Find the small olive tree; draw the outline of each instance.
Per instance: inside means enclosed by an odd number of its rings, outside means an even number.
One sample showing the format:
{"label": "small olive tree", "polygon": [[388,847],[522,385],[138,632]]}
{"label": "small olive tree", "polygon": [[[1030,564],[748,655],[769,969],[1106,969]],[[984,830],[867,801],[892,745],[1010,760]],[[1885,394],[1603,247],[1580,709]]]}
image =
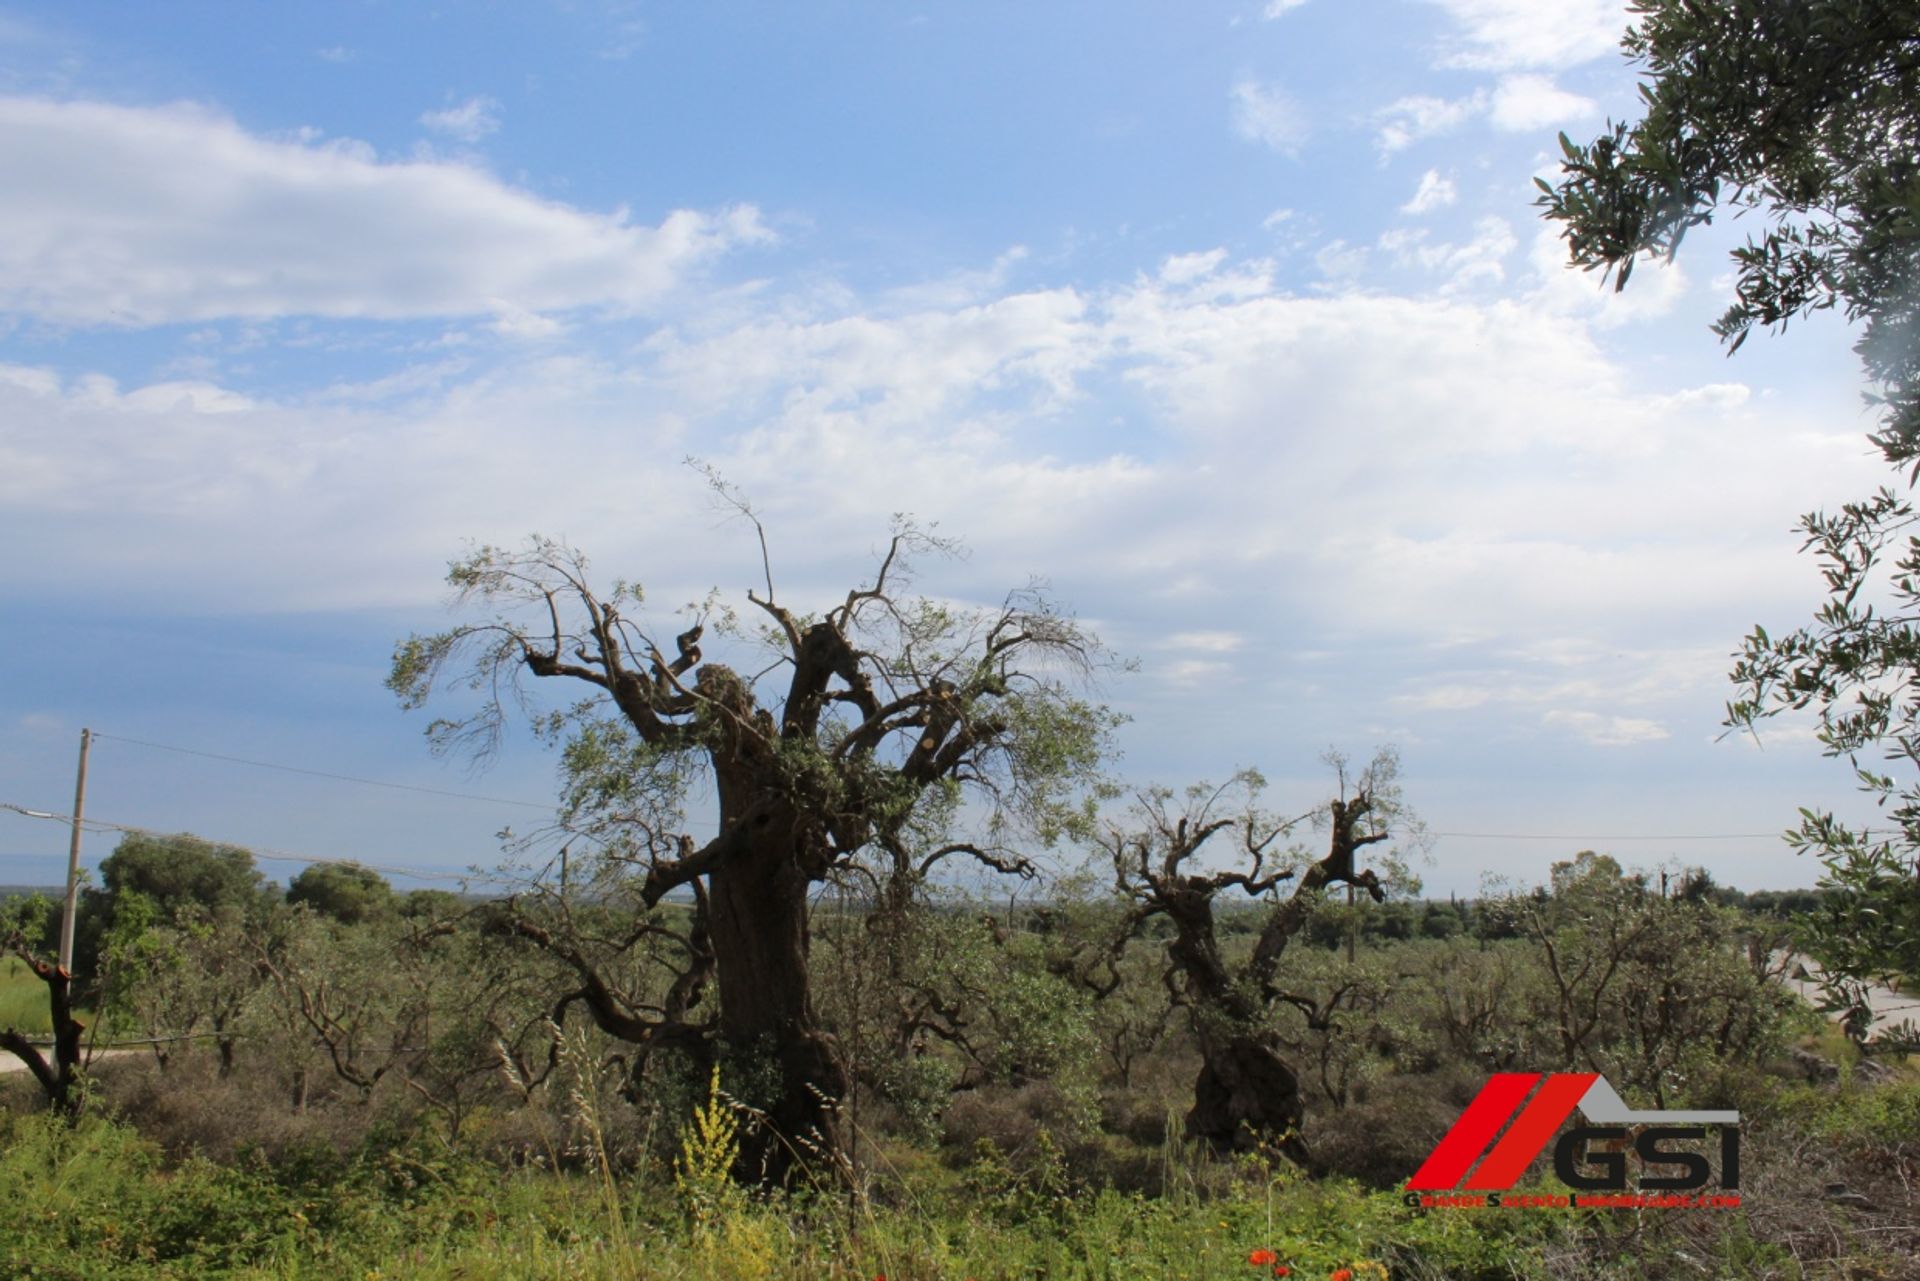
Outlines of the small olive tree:
{"label": "small olive tree", "polygon": [[[1290,990],[1282,980],[1281,960],[1329,889],[1349,884],[1381,902],[1405,865],[1390,849],[1370,867],[1361,867],[1361,851],[1391,841],[1394,823],[1418,832],[1399,799],[1397,755],[1390,749],[1381,751],[1356,778],[1349,778],[1344,759],[1334,757],[1339,791],[1326,804],[1299,818],[1280,822],[1257,806],[1265,782],[1256,771],[1243,771],[1221,786],[1196,785],[1178,799],[1166,788],[1142,793],[1128,822],[1108,827],[1104,844],[1118,891],[1134,904],[1125,928],[1132,931],[1154,916],[1167,918],[1174,930],[1166,951],[1170,976],[1190,1012],[1203,1063],[1185,1124],[1188,1135],[1227,1151],[1272,1144],[1300,1159],[1306,1154],[1297,1134],[1305,1111],[1301,1083],[1269,1018],[1275,1003],[1285,1003],[1323,1024],[1331,1011],[1311,994]],[[1271,903],[1247,956],[1231,959],[1216,936],[1215,899],[1230,891]],[[1327,831],[1327,851],[1318,859],[1280,840],[1311,819]],[[1239,838],[1224,870],[1208,871],[1201,856],[1212,840],[1230,833]]]}

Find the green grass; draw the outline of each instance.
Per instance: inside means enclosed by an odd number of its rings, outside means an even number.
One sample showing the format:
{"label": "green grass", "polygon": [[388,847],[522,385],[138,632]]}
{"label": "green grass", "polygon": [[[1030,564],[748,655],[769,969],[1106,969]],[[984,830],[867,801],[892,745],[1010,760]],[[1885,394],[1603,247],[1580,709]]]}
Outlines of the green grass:
{"label": "green grass", "polygon": [[5,957],[0,963],[0,1029],[12,1028],[30,1035],[51,1035],[50,1009],[45,985],[16,957]]}
{"label": "green grass", "polygon": [[[694,1227],[686,1182],[660,1172],[621,1180],[535,1168],[508,1170],[453,1153],[425,1135],[342,1157],[323,1145],[221,1166],[198,1158],[171,1166],[131,1127],[92,1116],[71,1127],[43,1114],[0,1117],[0,1276],[62,1281],[242,1279],[260,1281],[626,1281],[709,1278],[732,1281],[1268,1281],[1267,1250],[1299,1281],[1322,1281],[1345,1270],[1353,1281],[1528,1281],[1577,1275],[1588,1281],[1626,1281],[1680,1274],[1812,1281],[1812,1277],[1909,1275],[1863,1239],[1847,1273],[1804,1266],[1778,1242],[1756,1239],[1744,1214],[1656,1222],[1618,1212],[1414,1211],[1395,1193],[1248,1163],[1192,1165],[1174,1148],[1168,1193],[1158,1198],[1073,1186],[1043,1141],[1038,1162],[1019,1172],[988,1146],[963,1170],[926,1158],[867,1207],[830,1197],[728,1195]],[[1788,1086],[1776,1102],[1801,1121],[1795,1132],[1839,1148],[1910,1141],[1920,1123],[1920,1080],[1852,1096]],[[1777,1137],[1755,1134],[1758,1152]]]}
{"label": "green grass", "polygon": [[1217,1279],[1265,1280],[1271,1270],[1248,1266],[1249,1252],[1270,1248],[1304,1281],[1350,1268],[1355,1281],[1384,1281],[1417,1256],[1429,1276],[1509,1281],[1561,1222],[1559,1216],[1503,1215],[1469,1223],[1407,1211],[1396,1197],[1343,1182],[1269,1181],[1250,1168],[1224,1196],[1151,1199],[1108,1191],[1071,1194],[991,1165],[944,1175],[898,1205],[855,1209],[836,1198],[737,1199],[703,1231],[690,1226],[681,1195],[661,1180],[608,1180],[536,1170],[508,1172],[417,1143],[345,1160],[326,1150],[227,1167],[196,1160],[167,1170],[153,1147],[127,1127],[93,1118],[71,1128],[42,1115],[0,1121],[0,1276],[55,1281],[210,1278],[468,1281],[632,1281],[637,1278],[725,1278],[740,1281],[941,1281]]}

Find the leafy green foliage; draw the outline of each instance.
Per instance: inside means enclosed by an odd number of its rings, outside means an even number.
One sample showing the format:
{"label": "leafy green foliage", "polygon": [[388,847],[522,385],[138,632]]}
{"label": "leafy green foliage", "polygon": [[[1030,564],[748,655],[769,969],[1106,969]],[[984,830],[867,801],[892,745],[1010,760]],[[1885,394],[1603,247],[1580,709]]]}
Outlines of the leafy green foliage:
{"label": "leafy green foliage", "polygon": [[1905,0],[1638,0],[1623,48],[1643,69],[1644,115],[1582,146],[1562,137],[1564,177],[1557,183],[1539,182],[1546,216],[1562,223],[1574,263],[1613,272],[1623,287],[1638,254],[1674,254],[1687,231],[1726,209],[1757,216],[1766,228],[1735,253],[1735,299],[1714,327],[1736,349],[1755,326],[1785,328],[1792,319],[1835,307],[1864,326],[1857,349],[1888,407],[1879,442],[1891,461],[1911,460],[1920,440],[1920,156],[1920,17]]}
{"label": "leafy green foliage", "polygon": [[113,930],[126,901],[140,901],[151,908],[150,923],[171,923],[181,911],[235,909],[248,912],[257,909],[270,897],[267,885],[248,850],[184,834],[167,836],[130,832],[100,864],[102,887],[84,889],[76,928],[75,967],[80,974],[97,971],[105,940]]}
{"label": "leafy green foliage", "polygon": [[1831,595],[1813,625],[1774,638],[1758,627],[1747,639],[1734,674],[1745,695],[1728,706],[1729,723],[1752,731],[1768,715],[1813,710],[1818,718],[1817,734],[1827,754],[1849,760],[1861,787],[1883,810],[1891,827],[1853,828],[1826,812],[1803,808],[1801,824],[1786,839],[1822,861],[1824,894],[1817,910],[1802,919],[1802,944],[1835,976],[1830,993],[1836,1004],[1856,1011],[1855,1025],[1865,1025],[1864,981],[1920,975],[1920,777],[1912,770],[1920,755],[1920,540],[1910,535],[1916,517],[1910,504],[1884,489],[1874,499],[1806,517],[1807,547],[1821,559]]}
{"label": "leafy green foliage", "polygon": [[322,914],[349,924],[382,917],[395,909],[395,897],[391,885],[378,873],[354,863],[311,864],[292,879],[285,895],[289,904],[305,904]]}
{"label": "leafy green foliage", "polygon": [[1652,1099],[1658,1107],[1712,1088],[1716,1076],[1730,1064],[1758,1064],[1783,1051],[1790,1035],[1805,1028],[1798,1001],[1778,981],[1778,962],[1748,946],[1751,928],[1735,913],[1699,898],[1656,890],[1645,873],[1627,874],[1614,859],[1588,851],[1553,867],[1550,888],[1513,894],[1493,910],[1511,919],[1521,940],[1517,945],[1531,960],[1527,975],[1504,975],[1503,1016],[1537,1037],[1515,1056],[1528,1063],[1602,1071],[1621,1091]]}

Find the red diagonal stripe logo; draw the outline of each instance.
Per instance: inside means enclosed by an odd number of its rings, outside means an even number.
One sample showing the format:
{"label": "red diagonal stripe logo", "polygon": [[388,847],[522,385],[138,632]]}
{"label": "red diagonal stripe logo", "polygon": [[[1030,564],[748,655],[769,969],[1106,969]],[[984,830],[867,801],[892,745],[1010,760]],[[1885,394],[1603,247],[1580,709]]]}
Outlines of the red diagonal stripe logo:
{"label": "red diagonal stripe logo", "polygon": [[1557,1073],[1548,1077],[1536,1095],[1464,1186],[1469,1190],[1502,1190],[1510,1188],[1544,1147],[1547,1141],[1571,1113],[1597,1077],[1597,1073]]}
{"label": "red diagonal stripe logo", "polygon": [[1406,1186],[1410,1190],[1447,1190],[1455,1187],[1541,1077],[1539,1073],[1499,1073],[1491,1078],[1437,1145]]}

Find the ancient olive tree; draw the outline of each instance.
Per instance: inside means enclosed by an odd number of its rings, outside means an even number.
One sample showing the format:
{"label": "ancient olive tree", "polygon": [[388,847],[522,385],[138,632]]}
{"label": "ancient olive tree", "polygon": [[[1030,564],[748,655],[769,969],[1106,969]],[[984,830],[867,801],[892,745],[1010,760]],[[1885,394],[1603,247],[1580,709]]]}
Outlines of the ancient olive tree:
{"label": "ancient olive tree", "polygon": [[[1095,769],[1112,717],[1073,691],[1106,654],[1035,585],[1012,593],[997,608],[969,609],[907,595],[908,558],[946,545],[900,523],[870,580],[813,614],[777,597],[761,531],[763,588],[745,594],[764,622],[750,630],[713,597],[667,645],[643,618],[642,589],[622,581],[596,588],[578,551],[541,538],[516,551],[484,546],[450,568],[459,604],[487,609],[489,617],[398,645],[389,685],[412,708],[443,684],[477,696],[464,713],[428,729],[437,750],[484,749],[498,741],[513,707],[528,709],[535,731],[565,749],[561,826],[572,838],[573,889],[544,880],[512,904],[501,926],[564,961],[576,979],[558,1008],[583,1007],[604,1030],[646,1052],[668,1046],[703,1062],[720,1053],[765,1073],[763,1120],[743,1151],[742,1178],[788,1179],[798,1156],[831,1167],[843,1151],[835,1112],[847,1086],[842,1054],[816,1011],[809,966],[809,894],[822,881],[851,877],[880,899],[908,891],[946,857],[963,854],[1004,872],[1026,866],[1008,845],[1019,832],[1050,840],[1076,814],[1075,795]],[[549,712],[533,711],[536,687],[575,692]],[[637,952],[671,966],[671,981],[649,980]],[[708,658],[701,641],[718,639],[734,650],[735,663]]]}
{"label": "ancient olive tree", "polygon": [[[1195,785],[1178,800],[1165,788],[1142,793],[1127,823],[1110,825],[1103,841],[1119,893],[1132,902],[1129,933],[1158,915],[1174,928],[1167,949],[1167,981],[1188,1008],[1203,1062],[1185,1124],[1187,1134],[1226,1151],[1272,1144],[1298,1159],[1306,1155],[1298,1136],[1304,1106],[1301,1085],[1269,1017],[1276,1003],[1290,1004],[1324,1028],[1331,1004],[1282,983],[1281,960],[1329,888],[1352,886],[1381,902],[1404,864],[1391,850],[1364,868],[1361,851],[1392,841],[1394,824],[1419,832],[1399,801],[1396,754],[1384,750],[1353,780],[1337,756],[1338,794],[1321,807],[1294,820],[1278,821],[1257,806],[1265,782],[1256,771],[1243,771],[1218,787]],[[1215,900],[1229,891],[1271,902],[1246,956],[1229,955],[1216,931]],[[1317,859],[1279,841],[1311,819],[1327,830],[1327,851]],[[1203,866],[1211,842],[1238,838],[1223,870]]]}
{"label": "ancient olive tree", "polygon": [[[1674,255],[1687,231],[1728,210],[1761,224],[1734,257],[1734,299],[1714,327],[1732,351],[1757,327],[1778,329],[1821,310],[1837,310],[1859,325],[1858,353],[1883,417],[1873,442],[1903,472],[1920,460],[1920,87],[1920,10],[1906,0],[1640,0],[1623,48],[1644,70],[1645,115],[1582,146],[1563,137],[1563,177],[1542,185],[1545,215],[1563,224],[1573,264],[1609,273],[1622,288],[1638,255]],[[1827,752],[1851,761],[1862,787],[1891,812],[1892,833],[1863,831],[1811,810],[1788,840],[1822,859],[1828,892],[1804,940],[1836,976],[1835,999],[1864,1015],[1862,977],[1920,972],[1920,783],[1911,771],[1920,746],[1920,550],[1911,503],[1884,488],[1874,497],[1802,518],[1806,548],[1822,559],[1829,597],[1812,625],[1779,635],[1755,628],[1732,676],[1741,693],[1728,706],[1728,725],[1745,728],[1781,711],[1813,709]]]}

